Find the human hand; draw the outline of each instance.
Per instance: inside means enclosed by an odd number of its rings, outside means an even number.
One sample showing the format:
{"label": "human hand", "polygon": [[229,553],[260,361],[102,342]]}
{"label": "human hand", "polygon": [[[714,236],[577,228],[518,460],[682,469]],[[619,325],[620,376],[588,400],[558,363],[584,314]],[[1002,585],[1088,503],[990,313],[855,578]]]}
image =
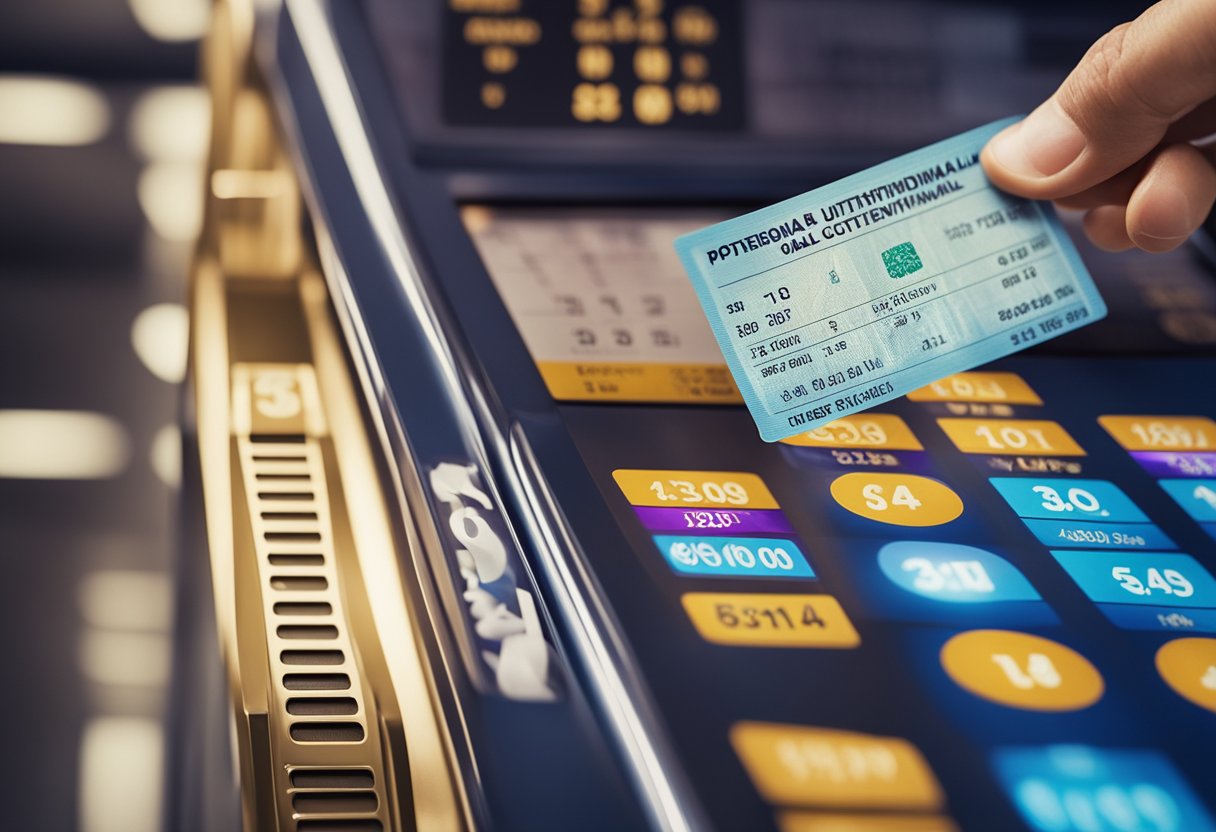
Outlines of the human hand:
{"label": "human hand", "polygon": [[1052,97],[1023,120],[993,137],[980,156],[988,176],[1001,189],[1033,199],[1052,199],[1061,207],[1085,210],[1084,229],[1094,244],[1111,251],[1137,247],[1152,252],[1169,251],[1182,243],[1204,222],[1216,199],[1216,156],[1189,143],[1216,132],[1216,3],[1211,0],[1161,0],[1132,22],[1118,26],[1094,44]]}

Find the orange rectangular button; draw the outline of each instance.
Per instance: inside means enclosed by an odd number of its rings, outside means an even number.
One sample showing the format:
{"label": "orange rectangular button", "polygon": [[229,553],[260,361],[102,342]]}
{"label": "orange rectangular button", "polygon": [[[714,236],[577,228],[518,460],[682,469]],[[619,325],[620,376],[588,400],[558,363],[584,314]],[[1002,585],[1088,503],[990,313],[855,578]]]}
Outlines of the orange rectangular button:
{"label": "orange rectangular button", "polygon": [[936,811],[943,803],[943,791],[920,751],[908,741],[901,738],[830,729],[769,723],[741,722],[731,727],[730,741],[756,788],[771,804],[839,809],[869,809],[873,808]]}
{"label": "orange rectangular button", "polygon": [[923,402],[942,401],[1042,405],[1042,401],[1029,385],[1017,374],[1006,372],[965,372],[952,375],[909,393],[906,397],[912,401]]}
{"label": "orange rectangular button", "polygon": [[892,414],[863,413],[842,417],[813,430],[795,435],[782,440],[785,444],[809,447],[842,448],[863,448],[918,451],[924,449],[902,417]]}
{"label": "orange rectangular button", "polygon": [[780,507],[762,480],[756,474],[741,472],[618,469],[613,472],[614,479],[631,504],[637,506],[775,509]]}
{"label": "orange rectangular button", "polygon": [[550,393],[555,399],[567,401],[619,401],[706,404],[738,404],[744,401],[727,367],[721,364],[675,364],[655,362],[588,361],[538,361],[537,366]]}
{"label": "orange rectangular button", "polygon": [[1125,449],[1131,451],[1208,451],[1216,448],[1216,420],[1201,416],[1171,416],[1103,415],[1098,418],[1099,424]]}
{"label": "orange rectangular button", "polygon": [[875,814],[855,814],[788,812],[779,816],[778,825],[781,832],[958,832],[958,828],[951,819],[939,815]]}
{"label": "orange rectangular button", "polygon": [[682,604],[698,632],[706,640],[719,645],[770,647],[851,648],[860,645],[860,637],[837,600],[830,595],[804,594],[685,593],[682,597]]}
{"label": "orange rectangular button", "polygon": [[1064,428],[1054,421],[957,418],[940,418],[936,421],[957,447],[965,453],[1082,456],[1087,454]]}

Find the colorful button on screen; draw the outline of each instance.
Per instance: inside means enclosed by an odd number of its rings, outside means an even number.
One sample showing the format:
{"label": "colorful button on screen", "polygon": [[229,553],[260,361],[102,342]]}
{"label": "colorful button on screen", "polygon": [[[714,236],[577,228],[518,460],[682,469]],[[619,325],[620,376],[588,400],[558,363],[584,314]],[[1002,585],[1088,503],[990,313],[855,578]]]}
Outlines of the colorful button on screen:
{"label": "colorful button on screen", "polygon": [[1155,658],[1156,667],[1164,682],[1175,692],[1195,705],[1216,713],[1216,639],[1194,637],[1176,639],[1165,644],[1158,651]]}
{"label": "colorful button on screen", "polygon": [[1042,401],[1029,385],[1019,376],[1013,373],[997,372],[966,372],[949,376],[908,394],[907,398],[912,401],[921,402],[941,401],[1041,405]]}
{"label": "colorful button on screen", "polygon": [[1161,486],[1196,522],[1207,523],[1216,522],[1216,479],[1168,479],[1159,481]]}
{"label": "colorful button on screen", "polygon": [[1039,600],[1040,596],[1018,570],[1002,558],[979,548],[957,544],[914,541],[899,541],[885,545],[879,552],[879,564],[884,574],[896,585],[914,594],[935,600],[958,603]]}
{"label": "colorful button on screen", "polygon": [[613,477],[630,503],[635,506],[729,508],[775,509],[780,507],[761,479],[753,473],[656,470],[632,470],[620,469],[613,472]]}
{"label": "colorful button on screen", "polygon": [[814,573],[796,543],[791,540],[769,538],[702,537],[677,535],[655,535],[654,541],[668,563],[675,571],[685,574],[715,576],[794,577],[813,578]]}
{"label": "colorful button on screen", "polygon": [[681,599],[688,616],[702,638],[712,643],[731,646],[850,648],[860,645],[860,637],[837,600],[827,595],[753,594],[741,593],[686,593]]}
{"label": "colorful button on screen", "polygon": [[780,440],[785,444],[797,446],[833,448],[859,448],[918,451],[923,450],[922,445],[905,422],[899,416],[888,414],[873,414],[868,413],[843,417],[814,430]]}
{"label": "colorful button on screen", "polygon": [[[1155,478],[1204,477],[1216,477],[1216,421],[1203,416],[1130,416],[1104,415],[1097,420],[1146,472]],[[1189,500],[1185,494],[1170,492],[1187,509]],[[1186,487],[1179,483],[1178,492],[1184,492]]]}
{"label": "colorful button on screen", "polygon": [[1102,677],[1090,662],[1071,648],[1045,638],[1015,631],[977,630],[959,634],[948,640],[941,650],[941,662],[948,675],[961,687],[982,698],[1005,706],[1036,711],[1071,711],[1088,707],[1100,699],[1105,690]]}
{"label": "colorful button on screen", "polygon": [[948,486],[936,480],[912,474],[850,473],[838,477],[830,487],[831,494],[838,504],[854,514],[883,523],[906,526],[935,526],[950,522],[963,513],[963,502]]}
{"label": "colorful button on screen", "polygon": [[737,723],[731,730],[731,743],[759,792],[771,803],[787,806],[819,806],[833,808],[883,808],[937,810],[943,801],[943,794],[934,774],[919,751],[905,739],[838,730],[766,723]]}
{"label": "colorful button on screen", "polygon": [[939,816],[931,816],[883,813],[879,814],[861,814],[786,812],[780,816],[778,826],[781,832],[959,832],[958,828],[950,819]]}
{"label": "colorful button on screen", "polygon": [[1216,421],[1206,417],[1192,416],[1137,416],[1103,415],[1097,420],[1125,450],[1132,451],[1203,451],[1216,450]]}
{"label": "colorful button on screen", "polygon": [[1150,553],[1066,550],[1051,553],[1092,600],[1098,603],[1161,605],[1216,609],[1216,581],[1192,556],[1175,553]]}
{"label": "colorful button on screen", "polygon": [[1118,487],[1106,481],[1063,478],[993,478],[989,480],[1019,517],[1030,518],[1115,521],[1120,522],[1148,522],[1148,517]]}
{"label": "colorful button on screen", "polygon": [[996,751],[995,765],[1003,786],[1029,825],[1040,832],[1213,832],[1215,825],[1187,784],[1164,756],[1154,751],[1101,749],[1082,746],[1055,746],[1043,748],[1009,748]]}
{"label": "colorful button on screen", "polygon": [[1216,477],[1216,452],[1165,452],[1133,451],[1128,454],[1151,476],[1159,478],[1176,477]]}
{"label": "colorful button on screen", "polygon": [[957,447],[965,453],[975,453],[1005,455],[1035,455],[1084,456],[1085,452],[1059,424],[1050,421],[958,418],[938,418],[938,424]]}
{"label": "colorful button on screen", "polygon": [[745,510],[702,509],[666,507],[634,506],[635,514],[646,528],[655,532],[688,532],[707,535],[714,534],[794,534],[793,529],[782,511],[777,509]]}

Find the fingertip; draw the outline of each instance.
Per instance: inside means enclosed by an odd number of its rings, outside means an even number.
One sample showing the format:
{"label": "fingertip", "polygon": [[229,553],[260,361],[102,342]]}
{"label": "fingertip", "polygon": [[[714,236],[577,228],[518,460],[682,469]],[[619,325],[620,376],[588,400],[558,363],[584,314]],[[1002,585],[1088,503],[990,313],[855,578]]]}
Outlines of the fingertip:
{"label": "fingertip", "polygon": [[1182,245],[1204,221],[1216,200],[1216,171],[1200,152],[1187,143],[1167,147],[1154,157],[1129,200],[1126,213],[1126,229],[1130,239],[1143,250],[1154,253],[1170,251]]}
{"label": "fingertip", "polygon": [[[1065,188],[1061,187],[1054,181],[1056,177],[1046,179],[1040,176],[1029,176],[1022,174],[1006,165],[1003,160],[1004,152],[994,143],[1003,134],[997,134],[981,151],[980,162],[991,183],[1000,190],[1021,197],[1038,200],[1053,200],[1069,196],[1080,189],[1075,187]],[[1005,130],[1015,129],[1017,125]]]}
{"label": "fingertip", "polygon": [[1087,183],[1078,183],[1072,172],[1086,147],[1087,141],[1083,133],[1053,98],[1043,103],[1023,120],[1007,127],[991,138],[981,153],[981,161],[987,174],[997,187],[1019,195],[1037,199],[1055,199],[1083,189]]}
{"label": "fingertip", "polygon": [[1039,191],[1037,177],[1025,175],[1019,172],[1018,158],[1020,154],[1016,147],[1022,122],[1018,122],[1003,129],[990,139],[980,152],[980,162],[987,176],[998,189],[1017,195],[1030,198],[1043,198]]}
{"label": "fingertip", "polygon": [[1109,252],[1118,252],[1127,250],[1136,246],[1127,231],[1126,207],[1121,205],[1104,205],[1088,211],[1084,216],[1082,224],[1086,235],[1096,247]]}
{"label": "fingertip", "polygon": [[980,157],[981,164],[987,176],[1000,189],[1020,194],[1018,190],[1018,177],[1010,174],[1002,160],[1005,154],[996,152],[995,148],[1008,141],[1007,135],[1017,128],[1017,124],[1005,128],[990,139],[981,150]]}

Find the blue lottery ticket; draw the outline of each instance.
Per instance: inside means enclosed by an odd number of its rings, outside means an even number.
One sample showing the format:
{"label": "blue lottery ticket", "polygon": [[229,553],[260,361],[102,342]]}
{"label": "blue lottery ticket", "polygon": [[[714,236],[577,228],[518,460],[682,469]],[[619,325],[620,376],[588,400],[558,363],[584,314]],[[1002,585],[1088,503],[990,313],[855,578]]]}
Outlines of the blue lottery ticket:
{"label": "blue lottery ticket", "polygon": [[1012,119],[990,124],[908,154],[810,192],[679,238],[676,245],[723,353],[764,440],[777,441],[1101,319],[1106,306],[1051,206],[999,192],[988,180],[978,161],[980,149]]}

